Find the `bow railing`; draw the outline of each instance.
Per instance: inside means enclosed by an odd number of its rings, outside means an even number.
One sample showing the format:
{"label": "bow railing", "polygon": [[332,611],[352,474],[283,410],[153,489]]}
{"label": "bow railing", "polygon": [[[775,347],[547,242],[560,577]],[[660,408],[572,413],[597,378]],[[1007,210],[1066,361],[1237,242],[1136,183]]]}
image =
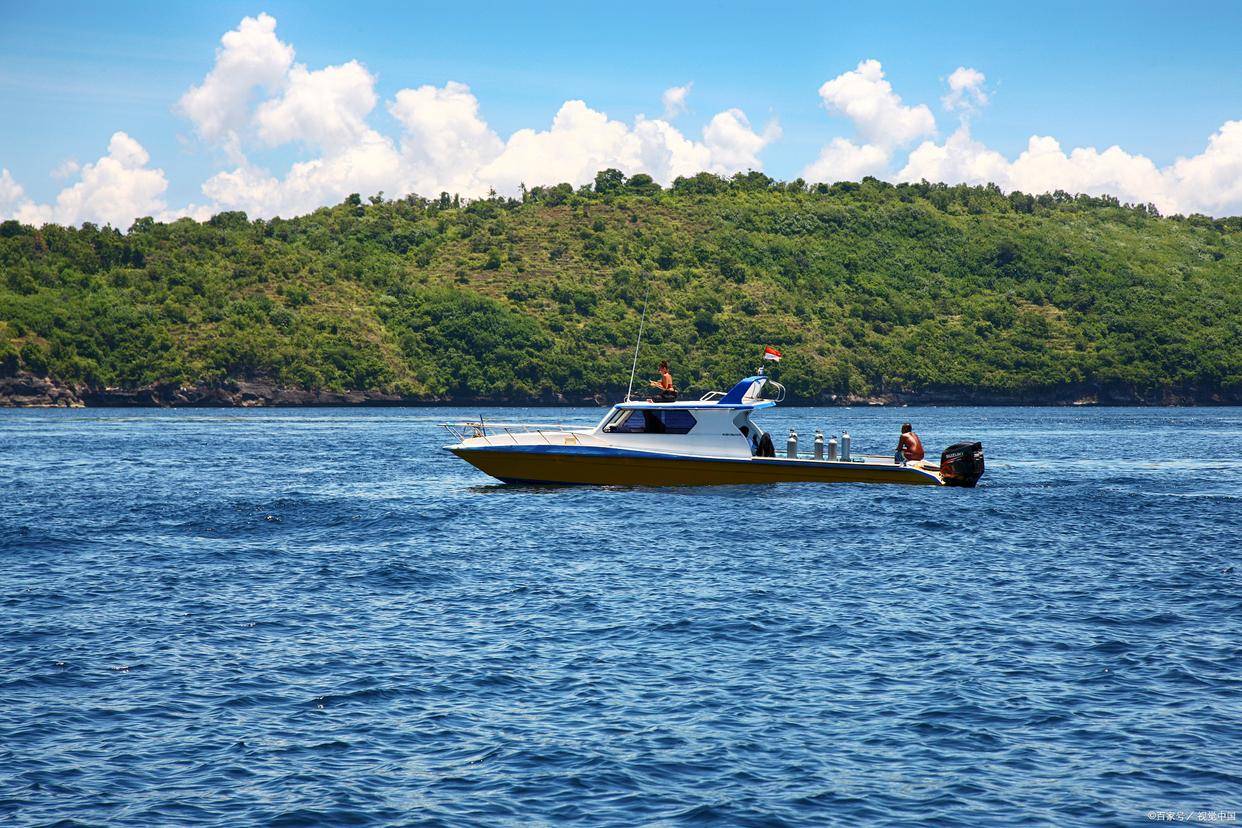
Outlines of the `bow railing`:
{"label": "bow railing", "polygon": [[590,431],[591,426],[582,424],[514,423],[490,422],[481,420],[452,423],[441,423],[440,426],[450,433],[460,443],[468,439],[485,438],[489,444],[494,440],[500,443],[509,442],[516,443],[518,435],[537,434],[547,442],[551,443],[550,435],[554,434],[560,439],[567,435],[576,436]]}

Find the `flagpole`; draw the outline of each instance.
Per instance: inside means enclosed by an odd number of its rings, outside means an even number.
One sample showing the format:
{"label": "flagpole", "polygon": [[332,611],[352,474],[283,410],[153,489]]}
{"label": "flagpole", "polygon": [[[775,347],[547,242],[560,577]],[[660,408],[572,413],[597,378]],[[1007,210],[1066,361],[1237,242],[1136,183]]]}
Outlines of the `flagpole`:
{"label": "flagpole", "polygon": [[643,310],[640,320],[640,327],[634,353],[631,375],[625,401],[630,402],[632,395],[632,388],[636,371],[636,367],[645,321],[645,316],[647,308],[647,300],[649,295],[650,283],[648,283],[645,290]]}

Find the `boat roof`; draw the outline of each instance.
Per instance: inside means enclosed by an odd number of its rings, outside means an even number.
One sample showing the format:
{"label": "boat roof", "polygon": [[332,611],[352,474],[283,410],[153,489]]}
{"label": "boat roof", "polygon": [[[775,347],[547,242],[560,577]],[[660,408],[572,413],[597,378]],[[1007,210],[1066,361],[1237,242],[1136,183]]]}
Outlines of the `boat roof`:
{"label": "boat roof", "polygon": [[665,402],[631,401],[618,403],[614,407],[618,409],[656,409],[660,410],[677,409],[710,410],[715,409],[750,410],[775,407],[776,401],[753,398],[747,399],[748,392],[758,383],[766,382],[767,377],[760,375],[754,375],[745,378],[740,381],[722,397],[716,400],[705,400]]}
{"label": "boat roof", "polygon": [[636,409],[648,409],[657,410],[680,409],[712,410],[717,409],[752,410],[777,406],[774,401],[767,400],[744,403],[727,403],[717,400],[715,401],[680,401],[661,403],[642,401],[634,401],[617,403],[614,408],[627,410]]}

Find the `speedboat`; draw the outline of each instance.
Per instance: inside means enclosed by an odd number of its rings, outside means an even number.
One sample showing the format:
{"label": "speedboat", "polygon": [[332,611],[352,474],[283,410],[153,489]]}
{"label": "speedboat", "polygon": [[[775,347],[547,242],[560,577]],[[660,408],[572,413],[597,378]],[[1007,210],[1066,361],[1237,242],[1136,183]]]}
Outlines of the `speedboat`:
{"label": "speedboat", "polygon": [[939,462],[898,462],[893,456],[851,455],[846,443],[840,456],[823,456],[818,440],[813,455],[800,454],[791,440],[783,457],[774,455],[772,439],[753,418],[754,412],[773,407],[784,398],[784,389],[761,373],[741,380],[729,392],[711,392],[694,401],[657,402],[629,400],[615,404],[593,428],[570,428],[532,424],[497,424],[480,421],[444,425],[457,441],[446,449],[485,473],[506,483],[663,486],[670,485],[756,484],[783,482],[851,482],[973,487],[984,472],[984,461],[981,443],[959,443],[945,450]]}

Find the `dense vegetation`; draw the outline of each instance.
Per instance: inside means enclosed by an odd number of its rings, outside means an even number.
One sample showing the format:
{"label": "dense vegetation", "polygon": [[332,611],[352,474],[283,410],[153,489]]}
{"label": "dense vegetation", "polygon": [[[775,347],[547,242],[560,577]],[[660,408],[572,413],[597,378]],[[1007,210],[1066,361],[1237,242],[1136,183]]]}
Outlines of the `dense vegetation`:
{"label": "dense vegetation", "polygon": [[192,384],[256,378],[287,387],[382,390],[425,398],[537,398],[557,391],[572,399],[624,389],[644,295],[651,290],[641,371],[651,374],[656,357],[669,358],[682,387],[719,388],[754,366],[763,344],[783,348],[782,379],[796,398],[952,385],[1023,393],[1078,384],[1207,389],[1237,400],[1242,390],[1242,220],[1159,216],[1153,208],[1086,196],[1002,194],[997,188],[864,182],[811,187],[750,173],[727,180],[703,173],[663,189],[649,178],[604,171],[592,187],[536,187],[519,199],[358,198],[293,219],[249,220],[243,213],[222,213],[205,222],[139,220],[126,230],[0,223],[0,374],[21,370],[83,384],[136,387],[159,382]]}

